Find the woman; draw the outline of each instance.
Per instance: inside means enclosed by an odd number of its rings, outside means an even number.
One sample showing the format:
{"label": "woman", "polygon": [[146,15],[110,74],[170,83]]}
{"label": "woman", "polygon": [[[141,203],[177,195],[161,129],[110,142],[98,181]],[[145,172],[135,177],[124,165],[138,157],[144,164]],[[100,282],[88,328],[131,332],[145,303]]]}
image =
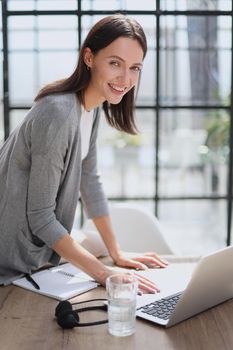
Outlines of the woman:
{"label": "woman", "polygon": [[[0,150],[0,240],[1,244],[0,265],[0,283],[6,284],[25,273],[30,273],[49,262],[57,266],[61,256],[87,273],[104,285],[107,277],[115,272],[105,266],[70,237],[75,211],[80,193],[88,217],[92,218],[115,264],[119,266],[143,269],[150,264],[165,267],[166,263],[154,253],[143,254],[131,259],[125,257],[116,242],[108,212],[107,201],[97,174],[96,157],[96,141],[100,110],[102,104],[108,123],[121,131],[134,134],[136,130],[133,113],[135,87],[138,81],[147,48],[145,35],[140,25],[134,20],[121,15],[113,15],[100,20],[90,31],[81,49],[77,67],[70,77],[44,87],[37,96],[34,104],[21,125],[10,135]],[[139,277],[139,287],[141,291],[157,292],[158,288],[147,280]]]}

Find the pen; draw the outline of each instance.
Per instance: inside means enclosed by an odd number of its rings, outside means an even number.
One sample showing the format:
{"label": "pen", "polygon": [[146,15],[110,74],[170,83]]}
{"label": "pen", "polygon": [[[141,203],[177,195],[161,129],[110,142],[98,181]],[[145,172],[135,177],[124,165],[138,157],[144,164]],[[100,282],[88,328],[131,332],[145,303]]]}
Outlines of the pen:
{"label": "pen", "polygon": [[40,287],[39,286],[31,276],[30,274],[26,274],[25,277],[27,280],[28,281],[38,290],[40,290]]}

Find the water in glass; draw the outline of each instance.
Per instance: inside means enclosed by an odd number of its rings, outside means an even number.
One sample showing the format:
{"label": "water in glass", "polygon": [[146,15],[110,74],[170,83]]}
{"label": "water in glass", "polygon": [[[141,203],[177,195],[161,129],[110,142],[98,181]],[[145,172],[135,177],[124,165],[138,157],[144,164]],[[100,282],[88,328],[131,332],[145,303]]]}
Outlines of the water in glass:
{"label": "water in glass", "polygon": [[124,299],[119,298],[121,299],[109,299],[108,305],[109,325],[109,330],[110,334],[117,336],[127,336],[133,334],[135,331],[135,322],[136,304],[136,300]]}

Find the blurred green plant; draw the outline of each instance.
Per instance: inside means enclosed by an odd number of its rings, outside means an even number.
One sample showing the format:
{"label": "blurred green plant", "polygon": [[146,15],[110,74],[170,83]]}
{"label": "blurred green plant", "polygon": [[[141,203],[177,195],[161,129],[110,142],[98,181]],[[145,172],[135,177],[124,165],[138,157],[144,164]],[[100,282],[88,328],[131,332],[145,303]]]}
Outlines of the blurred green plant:
{"label": "blurred green plant", "polygon": [[144,142],[144,138],[143,138],[142,134],[138,134],[134,135],[128,134],[124,132],[122,132],[116,131],[112,136],[106,139],[107,142],[112,144],[115,147],[119,149],[121,149],[127,147],[137,147],[141,146]]}
{"label": "blurred green plant", "polygon": [[229,143],[229,137],[230,119],[230,115],[225,112],[226,113],[221,113],[217,112],[211,119],[207,126],[207,135],[206,144],[210,149],[215,150],[216,150],[223,147],[228,145]]}
{"label": "blurred green plant", "polygon": [[[230,110],[217,110],[208,114],[206,128],[207,132],[207,136],[205,144],[207,147],[207,151],[206,153],[207,157],[215,162],[218,160],[225,162],[227,158],[229,151],[229,146],[230,114]],[[226,100],[224,105],[229,106],[230,96]]]}

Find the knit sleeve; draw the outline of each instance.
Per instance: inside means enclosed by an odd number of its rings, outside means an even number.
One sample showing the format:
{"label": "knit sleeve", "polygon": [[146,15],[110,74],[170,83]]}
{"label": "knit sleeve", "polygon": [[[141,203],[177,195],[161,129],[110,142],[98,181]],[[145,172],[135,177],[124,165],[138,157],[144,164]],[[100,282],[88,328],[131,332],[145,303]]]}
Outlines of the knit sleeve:
{"label": "knit sleeve", "polygon": [[40,115],[34,119],[31,128],[31,167],[28,187],[27,206],[27,213],[28,223],[32,233],[46,243],[50,248],[61,238],[67,233],[67,229],[56,219],[56,201],[59,189],[62,174],[64,167],[64,163],[69,142],[67,134],[67,125],[66,121],[68,117],[68,109],[62,110],[55,105],[48,102],[46,106],[40,105]]}

